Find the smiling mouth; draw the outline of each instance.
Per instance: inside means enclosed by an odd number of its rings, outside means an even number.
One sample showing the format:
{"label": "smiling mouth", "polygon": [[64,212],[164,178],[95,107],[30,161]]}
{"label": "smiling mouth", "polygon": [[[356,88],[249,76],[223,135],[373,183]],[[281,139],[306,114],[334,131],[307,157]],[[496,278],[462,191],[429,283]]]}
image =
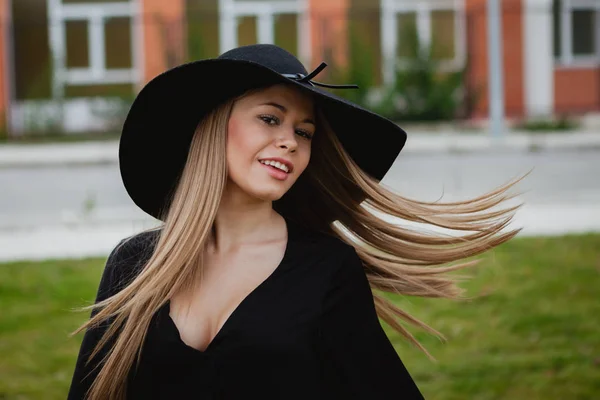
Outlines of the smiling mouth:
{"label": "smiling mouth", "polygon": [[284,164],[276,161],[268,160],[259,160],[260,163],[264,165],[269,166],[285,173],[288,174],[291,172],[289,168]]}

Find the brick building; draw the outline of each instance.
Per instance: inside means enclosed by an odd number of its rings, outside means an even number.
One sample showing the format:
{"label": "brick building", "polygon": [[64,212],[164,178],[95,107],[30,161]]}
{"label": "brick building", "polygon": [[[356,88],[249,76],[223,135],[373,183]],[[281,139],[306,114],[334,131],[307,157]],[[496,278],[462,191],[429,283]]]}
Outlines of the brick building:
{"label": "brick building", "polygon": [[[279,44],[298,55],[308,67],[315,66],[324,59],[338,67],[346,66],[351,50],[349,31],[359,37],[370,51],[376,82],[385,83],[393,81],[393,62],[403,58],[403,27],[414,26],[423,45],[441,44],[436,55],[446,70],[467,68],[467,86],[482,90],[471,117],[487,117],[487,87],[488,77],[486,0],[117,0],[0,0],[0,114],[4,126],[11,132],[57,129],[72,132],[111,128],[108,121],[120,119],[119,99],[130,99],[143,84],[167,68],[188,60],[214,56],[234,46],[259,42]],[[517,117],[594,112],[600,111],[600,0],[502,0],[502,13],[505,107],[507,115]]]}

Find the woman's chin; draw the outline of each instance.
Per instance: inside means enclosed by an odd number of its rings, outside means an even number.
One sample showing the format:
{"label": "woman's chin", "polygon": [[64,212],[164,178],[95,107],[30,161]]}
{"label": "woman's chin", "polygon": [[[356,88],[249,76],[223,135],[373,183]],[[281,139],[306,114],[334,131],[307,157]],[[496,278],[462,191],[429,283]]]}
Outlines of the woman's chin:
{"label": "woman's chin", "polygon": [[256,197],[262,200],[267,201],[273,202],[279,200],[286,193],[284,192],[279,192],[275,193],[272,192],[268,193],[261,193],[256,195]]}
{"label": "woman's chin", "polygon": [[275,188],[256,188],[256,187],[248,192],[251,196],[259,199],[265,201],[276,201],[280,199],[287,192],[288,188],[281,188],[283,187]]}

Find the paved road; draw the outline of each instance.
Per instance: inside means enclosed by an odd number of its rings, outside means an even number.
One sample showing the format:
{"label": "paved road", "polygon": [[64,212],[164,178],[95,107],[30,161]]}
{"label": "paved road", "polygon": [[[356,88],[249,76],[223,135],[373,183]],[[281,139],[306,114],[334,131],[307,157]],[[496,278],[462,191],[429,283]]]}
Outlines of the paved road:
{"label": "paved road", "polygon": [[[532,173],[516,188],[520,191],[528,191],[523,198],[533,203],[598,203],[600,199],[600,151],[578,152],[562,152],[553,153],[512,153],[477,155],[473,154],[423,155],[400,156],[383,182],[407,196],[423,200],[450,199],[465,199],[491,189],[532,169]],[[106,165],[9,169],[0,169],[0,229],[11,227],[27,227],[72,221],[87,214],[106,220],[134,218],[144,218],[144,214],[133,205],[122,185],[117,165]]]}
{"label": "paved road", "polygon": [[73,222],[87,216],[93,216],[102,220],[136,218],[145,217],[143,213],[137,209],[128,196],[122,184],[117,164],[69,167],[63,166],[35,168],[0,169],[0,187],[4,188],[0,201],[0,229],[34,227]]}
{"label": "paved road", "polygon": [[529,191],[523,196],[526,200],[536,204],[540,203],[591,202],[600,200],[600,150],[591,151],[570,151],[533,153],[473,154],[456,154],[429,156],[417,156],[399,157],[384,182],[406,194],[420,199],[435,200],[444,193],[444,197],[465,199],[496,187],[531,170],[531,174],[517,187],[519,191]]}
{"label": "paved road", "polygon": [[[533,169],[532,173],[515,189],[526,193],[519,199],[527,201],[517,225],[527,228],[530,234],[550,234],[589,230],[600,231],[600,149],[585,151],[566,151],[531,153],[513,152],[478,154],[474,153],[425,155],[409,154],[400,156],[383,182],[407,196],[423,200],[447,200],[466,199],[494,188]],[[153,224],[152,220],[132,203],[122,185],[117,164],[88,166],[0,169],[0,260],[21,258],[30,250],[40,259],[50,254],[60,257],[68,250],[78,248],[72,255],[103,254],[121,237]],[[29,241],[37,237],[35,244]]]}

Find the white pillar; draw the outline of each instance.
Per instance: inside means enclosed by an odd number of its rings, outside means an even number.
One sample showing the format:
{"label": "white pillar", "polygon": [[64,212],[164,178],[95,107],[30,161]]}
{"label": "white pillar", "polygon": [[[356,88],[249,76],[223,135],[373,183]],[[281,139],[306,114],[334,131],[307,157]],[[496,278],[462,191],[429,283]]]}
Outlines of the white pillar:
{"label": "white pillar", "polygon": [[231,0],[219,0],[219,43],[220,53],[223,53],[236,47],[237,47],[237,29],[235,9],[234,5]]}
{"label": "white pillar", "polygon": [[501,5],[501,0],[487,0],[488,46],[488,74],[490,82],[488,95],[490,112],[490,128],[492,136],[496,139],[503,137],[504,131],[505,108],[504,99],[504,80],[503,53],[503,42],[502,23],[503,17]]}
{"label": "white pillar", "polygon": [[381,32],[383,75],[384,84],[389,84],[393,83],[395,76],[396,53],[397,37],[397,18],[392,0],[382,0],[381,9]]}
{"label": "white pillar", "polygon": [[419,44],[419,49],[420,53],[427,53],[430,49],[432,40],[431,13],[428,4],[424,2],[420,2],[417,9],[416,18],[416,24],[418,36]]}
{"label": "white pillar", "polygon": [[525,115],[530,118],[552,116],[554,109],[554,69],[552,0],[525,0],[525,4],[523,17],[524,33],[523,41],[524,63],[524,79]]}
{"label": "white pillar", "polygon": [[298,47],[299,58],[308,70],[311,70],[312,62],[312,54],[311,47],[312,47],[310,11],[310,4],[309,0],[303,0],[300,4],[301,9],[298,15],[298,21],[299,21],[297,29]]}
{"label": "white pillar", "polygon": [[466,63],[467,45],[467,26],[465,4],[465,0],[454,0],[454,9],[455,17],[454,21],[455,25],[454,40],[455,45],[454,46],[455,52],[454,57],[454,61],[458,66],[460,68],[464,67]]}
{"label": "white pillar", "polygon": [[274,44],[274,28],[273,13],[270,7],[266,7],[258,14],[258,42],[264,44]]}
{"label": "white pillar", "polygon": [[88,46],[90,57],[90,67],[92,75],[95,79],[102,79],[106,69],[105,50],[105,37],[104,16],[100,9],[94,9],[94,13],[90,15],[88,22],[89,29],[88,40]]}
{"label": "white pillar", "polygon": [[145,59],[144,39],[143,8],[143,0],[135,0],[131,26],[131,49],[133,50],[132,59],[132,64],[135,76],[136,86],[136,92],[140,91],[145,84],[145,67],[144,63]]}
{"label": "white pillar", "polygon": [[49,46],[51,50],[51,56],[53,59],[52,84],[52,93],[53,99],[62,99],[64,95],[65,56],[65,52],[66,44],[65,45],[66,35],[64,23],[61,16],[62,6],[59,0],[48,0],[48,7],[49,41]]}

